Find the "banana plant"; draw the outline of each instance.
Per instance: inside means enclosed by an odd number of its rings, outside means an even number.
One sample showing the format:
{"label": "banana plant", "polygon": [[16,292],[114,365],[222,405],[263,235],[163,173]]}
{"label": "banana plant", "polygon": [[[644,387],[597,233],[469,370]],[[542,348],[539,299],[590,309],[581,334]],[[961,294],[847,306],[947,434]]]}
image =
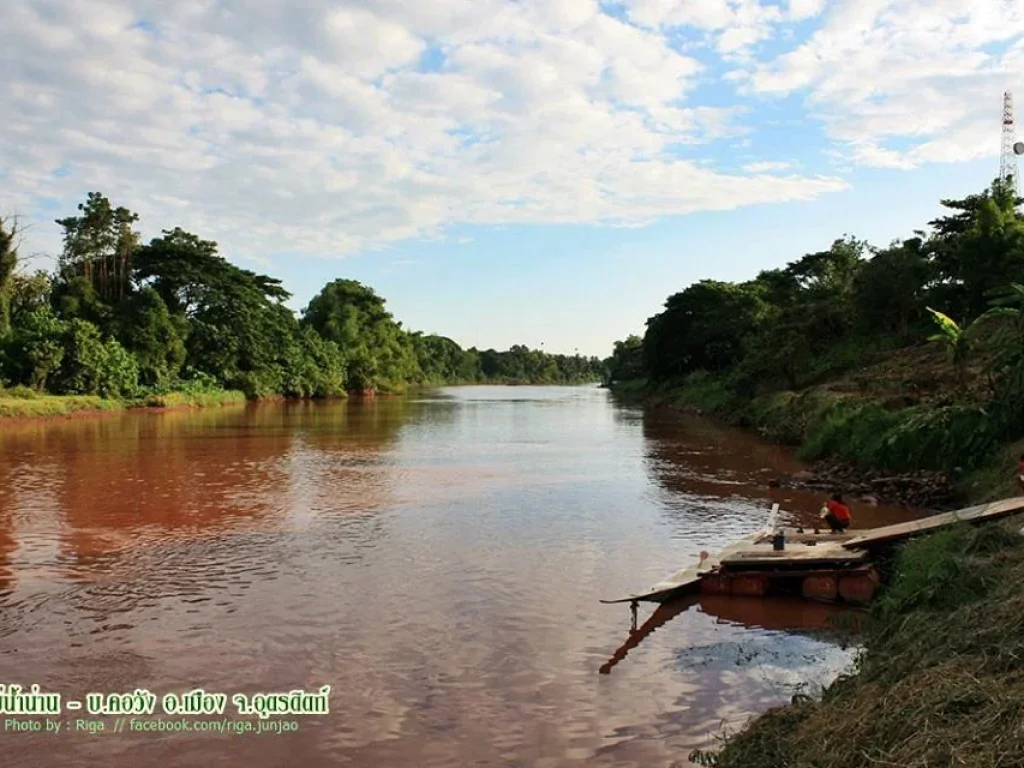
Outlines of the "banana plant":
{"label": "banana plant", "polygon": [[928,337],[929,341],[945,345],[949,361],[957,370],[959,385],[962,392],[967,390],[967,364],[970,358],[972,336],[975,328],[981,318],[963,327],[947,315],[931,308],[926,306],[940,332]]}

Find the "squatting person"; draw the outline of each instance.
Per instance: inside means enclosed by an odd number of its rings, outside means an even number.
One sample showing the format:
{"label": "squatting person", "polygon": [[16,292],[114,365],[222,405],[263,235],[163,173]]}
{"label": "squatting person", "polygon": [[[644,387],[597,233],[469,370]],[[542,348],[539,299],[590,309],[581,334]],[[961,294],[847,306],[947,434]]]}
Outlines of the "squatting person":
{"label": "squatting person", "polygon": [[830,527],[832,533],[840,533],[849,528],[852,521],[852,517],[849,507],[844,501],[841,493],[834,493],[823,507],[821,517]]}

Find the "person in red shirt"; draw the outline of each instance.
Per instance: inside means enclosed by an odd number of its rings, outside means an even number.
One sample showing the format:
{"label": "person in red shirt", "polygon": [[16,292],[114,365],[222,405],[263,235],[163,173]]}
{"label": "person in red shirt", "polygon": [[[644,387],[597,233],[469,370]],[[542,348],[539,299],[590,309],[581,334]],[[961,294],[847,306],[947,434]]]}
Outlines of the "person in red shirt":
{"label": "person in red shirt", "polygon": [[1018,483],[1024,491],[1024,454],[1022,454],[1020,458],[1018,473]]}
{"label": "person in red shirt", "polygon": [[835,493],[825,505],[823,517],[824,521],[830,526],[832,533],[840,533],[849,528],[852,521],[852,518],[849,507],[845,503],[841,494]]}

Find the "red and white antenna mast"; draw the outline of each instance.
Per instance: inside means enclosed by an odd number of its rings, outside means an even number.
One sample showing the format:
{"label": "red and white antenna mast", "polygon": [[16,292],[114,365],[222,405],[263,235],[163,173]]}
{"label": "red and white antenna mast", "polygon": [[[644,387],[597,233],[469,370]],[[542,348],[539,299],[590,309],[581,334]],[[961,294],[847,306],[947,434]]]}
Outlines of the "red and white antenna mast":
{"label": "red and white antenna mast", "polygon": [[1012,95],[1011,91],[1005,91],[1003,98],[1002,135],[999,178],[1002,182],[1011,184],[1015,197],[1018,195],[1019,185],[1017,156],[1024,153],[1024,143],[1016,141],[1015,136]]}

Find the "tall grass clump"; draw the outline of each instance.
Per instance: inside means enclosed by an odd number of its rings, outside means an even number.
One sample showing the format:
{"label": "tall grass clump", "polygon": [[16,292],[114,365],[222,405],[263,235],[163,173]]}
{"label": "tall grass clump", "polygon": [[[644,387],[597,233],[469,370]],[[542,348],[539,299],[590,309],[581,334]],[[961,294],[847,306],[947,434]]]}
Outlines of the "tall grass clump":
{"label": "tall grass clump", "polygon": [[864,401],[840,401],[835,403],[812,424],[798,454],[801,459],[812,460],[828,456],[838,456],[855,462],[863,466],[868,466],[876,463],[881,452],[883,443],[889,433],[900,421],[899,416],[886,410],[876,403]]}
{"label": "tall grass clump", "polygon": [[918,406],[891,412],[873,401],[839,401],[813,423],[798,454],[801,459],[813,460],[828,456],[834,456],[852,461],[861,466],[891,469],[896,471],[933,470],[959,471],[981,466],[996,446],[994,422],[984,409],[966,405],[955,405],[942,407]]}

